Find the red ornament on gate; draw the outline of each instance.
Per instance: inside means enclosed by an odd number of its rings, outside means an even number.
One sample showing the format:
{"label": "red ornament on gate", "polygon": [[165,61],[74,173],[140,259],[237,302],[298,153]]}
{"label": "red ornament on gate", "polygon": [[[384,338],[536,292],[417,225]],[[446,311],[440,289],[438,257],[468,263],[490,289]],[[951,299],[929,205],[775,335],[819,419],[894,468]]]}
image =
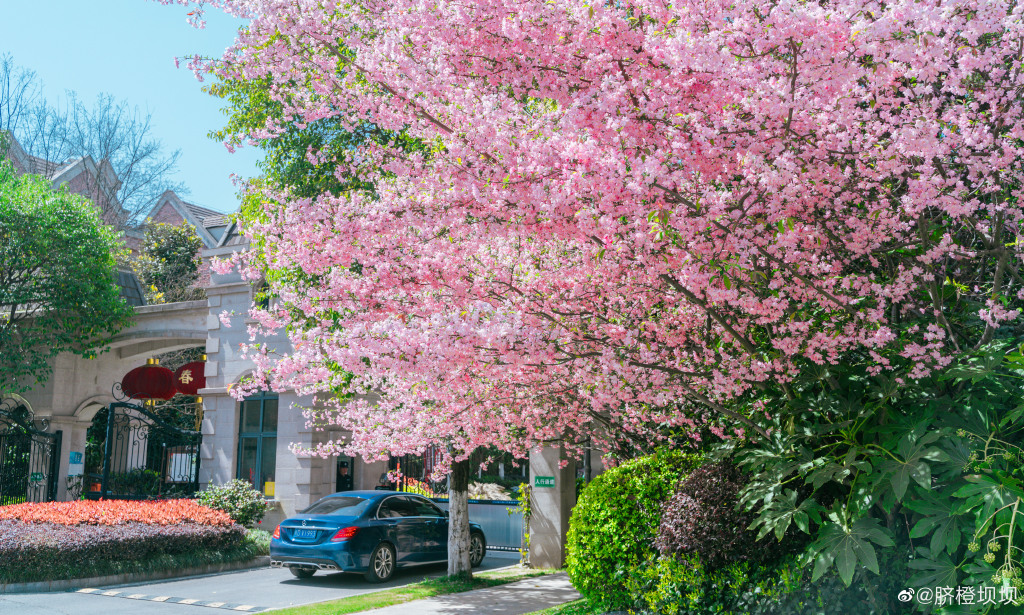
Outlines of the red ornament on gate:
{"label": "red ornament on gate", "polygon": [[199,390],[206,387],[205,372],[205,361],[197,361],[188,363],[180,367],[175,373],[175,385],[178,391],[187,395],[197,395]]}
{"label": "red ornament on gate", "polygon": [[147,364],[129,371],[122,380],[121,387],[123,392],[129,397],[139,399],[157,399],[170,400],[177,392],[175,385],[175,374],[170,369],[158,365],[154,359],[148,359]]}

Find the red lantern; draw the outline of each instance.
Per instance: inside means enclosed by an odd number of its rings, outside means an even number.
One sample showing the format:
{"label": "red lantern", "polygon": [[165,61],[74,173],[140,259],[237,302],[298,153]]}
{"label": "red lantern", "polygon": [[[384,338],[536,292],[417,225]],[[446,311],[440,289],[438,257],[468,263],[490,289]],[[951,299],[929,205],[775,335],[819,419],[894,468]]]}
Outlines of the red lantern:
{"label": "red lantern", "polygon": [[134,369],[127,373],[122,380],[122,391],[130,397],[138,399],[157,399],[170,400],[177,392],[175,385],[175,375],[170,369],[158,365],[151,360],[145,365]]}
{"label": "red lantern", "polygon": [[175,372],[175,385],[178,391],[187,395],[197,395],[198,391],[206,387],[205,372],[205,362],[201,361],[196,361],[184,365]]}

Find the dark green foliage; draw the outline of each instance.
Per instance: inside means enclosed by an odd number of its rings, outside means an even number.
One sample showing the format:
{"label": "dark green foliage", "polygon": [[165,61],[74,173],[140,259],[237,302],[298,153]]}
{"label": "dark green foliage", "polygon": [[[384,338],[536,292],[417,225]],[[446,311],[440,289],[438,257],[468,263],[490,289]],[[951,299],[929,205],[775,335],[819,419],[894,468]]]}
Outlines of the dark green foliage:
{"label": "dark green foliage", "polygon": [[224,511],[234,520],[244,526],[251,527],[262,521],[267,509],[267,504],[262,493],[252,487],[251,483],[238,479],[234,479],[222,485],[211,485],[201,492],[197,498],[199,503],[208,507]]}
{"label": "dark green foliage", "polygon": [[633,460],[598,476],[584,488],[572,514],[567,541],[567,569],[575,587],[596,606],[610,610],[628,608],[636,602],[629,587],[631,572],[639,565],[657,555],[654,544],[660,520],[661,507],[679,481],[698,465],[698,458],[678,452],[660,451],[653,455]]}
{"label": "dark green foliage", "polygon": [[159,224],[151,224],[146,227],[145,238],[141,252],[131,264],[146,290],[146,298],[149,303],[165,303],[201,299],[205,297],[205,291],[195,286],[199,275],[199,267],[201,260],[199,252],[203,245],[194,227],[184,221],[181,225]]}
{"label": "dark green foliage", "polygon": [[712,570],[706,569],[698,557],[660,557],[632,570],[630,588],[644,612],[666,615],[831,615],[838,613],[853,615],[880,615],[905,612],[901,610],[892,610],[888,600],[905,587],[906,567],[908,548],[886,551],[879,563],[886,575],[869,583],[867,570],[859,571],[851,587],[847,588],[836,574],[825,575],[816,582],[811,582],[811,571],[801,563],[796,555],[785,555],[768,563],[736,562]]}
{"label": "dark green foliage", "polygon": [[32,175],[15,175],[10,163],[0,160],[0,392],[21,392],[46,381],[51,371],[49,360],[61,352],[71,352],[89,357],[130,321],[132,311],[120,297],[115,281],[115,253],[121,247],[112,230],[102,224],[97,211],[87,200],[64,189],[54,191],[46,179]]}
{"label": "dark green foliage", "polygon": [[130,494],[135,497],[156,496],[161,495],[161,476],[157,471],[141,468],[136,468],[124,473],[111,473],[109,477],[109,488],[112,493],[123,494]]}
{"label": "dark green foliage", "polygon": [[[1024,540],[1024,361],[1021,349],[1001,341],[966,356],[951,367],[920,380],[867,375],[863,364],[850,363],[819,372],[819,378],[799,382],[787,406],[773,410],[772,441],[729,446],[734,457],[753,477],[741,494],[745,504],[756,512],[756,525],[761,535],[780,535],[795,528],[809,536],[810,580],[819,582],[836,573],[844,585],[861,589],[876,599],[878,612],[900,612],[890,584],[900,587],[1002,586],[1004,580],[1021,588],[1021,550]],[[907,557],[888,574],[881,564],[895,553]]]}

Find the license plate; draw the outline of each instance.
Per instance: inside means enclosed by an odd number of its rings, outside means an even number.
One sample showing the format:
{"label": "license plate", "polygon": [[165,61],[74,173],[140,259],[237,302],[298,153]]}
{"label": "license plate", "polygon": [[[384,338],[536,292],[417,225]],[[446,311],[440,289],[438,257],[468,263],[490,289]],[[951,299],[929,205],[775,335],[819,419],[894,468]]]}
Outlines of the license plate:
{"label": "license plate", "polygon": [[315,539],[318,530],[310,529],[297,529],[293,530],[295,539],[305,539],[310,540]]}

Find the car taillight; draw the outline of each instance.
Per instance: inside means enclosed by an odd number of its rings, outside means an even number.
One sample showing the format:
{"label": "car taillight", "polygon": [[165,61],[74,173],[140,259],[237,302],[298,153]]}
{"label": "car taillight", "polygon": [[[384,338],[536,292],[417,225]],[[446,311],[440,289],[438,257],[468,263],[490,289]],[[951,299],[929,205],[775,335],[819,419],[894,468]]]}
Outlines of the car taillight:
{"label": "car taillight", "polygon": [[280,526],[279,524],[275,529],[272,535],[272,538],[276,539],[280,539],[281,535],[281,531]]}
{"label": "car taillight", "polygon": [[352,526],[353,527],[348,527],[338,530],[330,540],[332,542],[340,542],[348,540],[355,536],[359,528]]}

